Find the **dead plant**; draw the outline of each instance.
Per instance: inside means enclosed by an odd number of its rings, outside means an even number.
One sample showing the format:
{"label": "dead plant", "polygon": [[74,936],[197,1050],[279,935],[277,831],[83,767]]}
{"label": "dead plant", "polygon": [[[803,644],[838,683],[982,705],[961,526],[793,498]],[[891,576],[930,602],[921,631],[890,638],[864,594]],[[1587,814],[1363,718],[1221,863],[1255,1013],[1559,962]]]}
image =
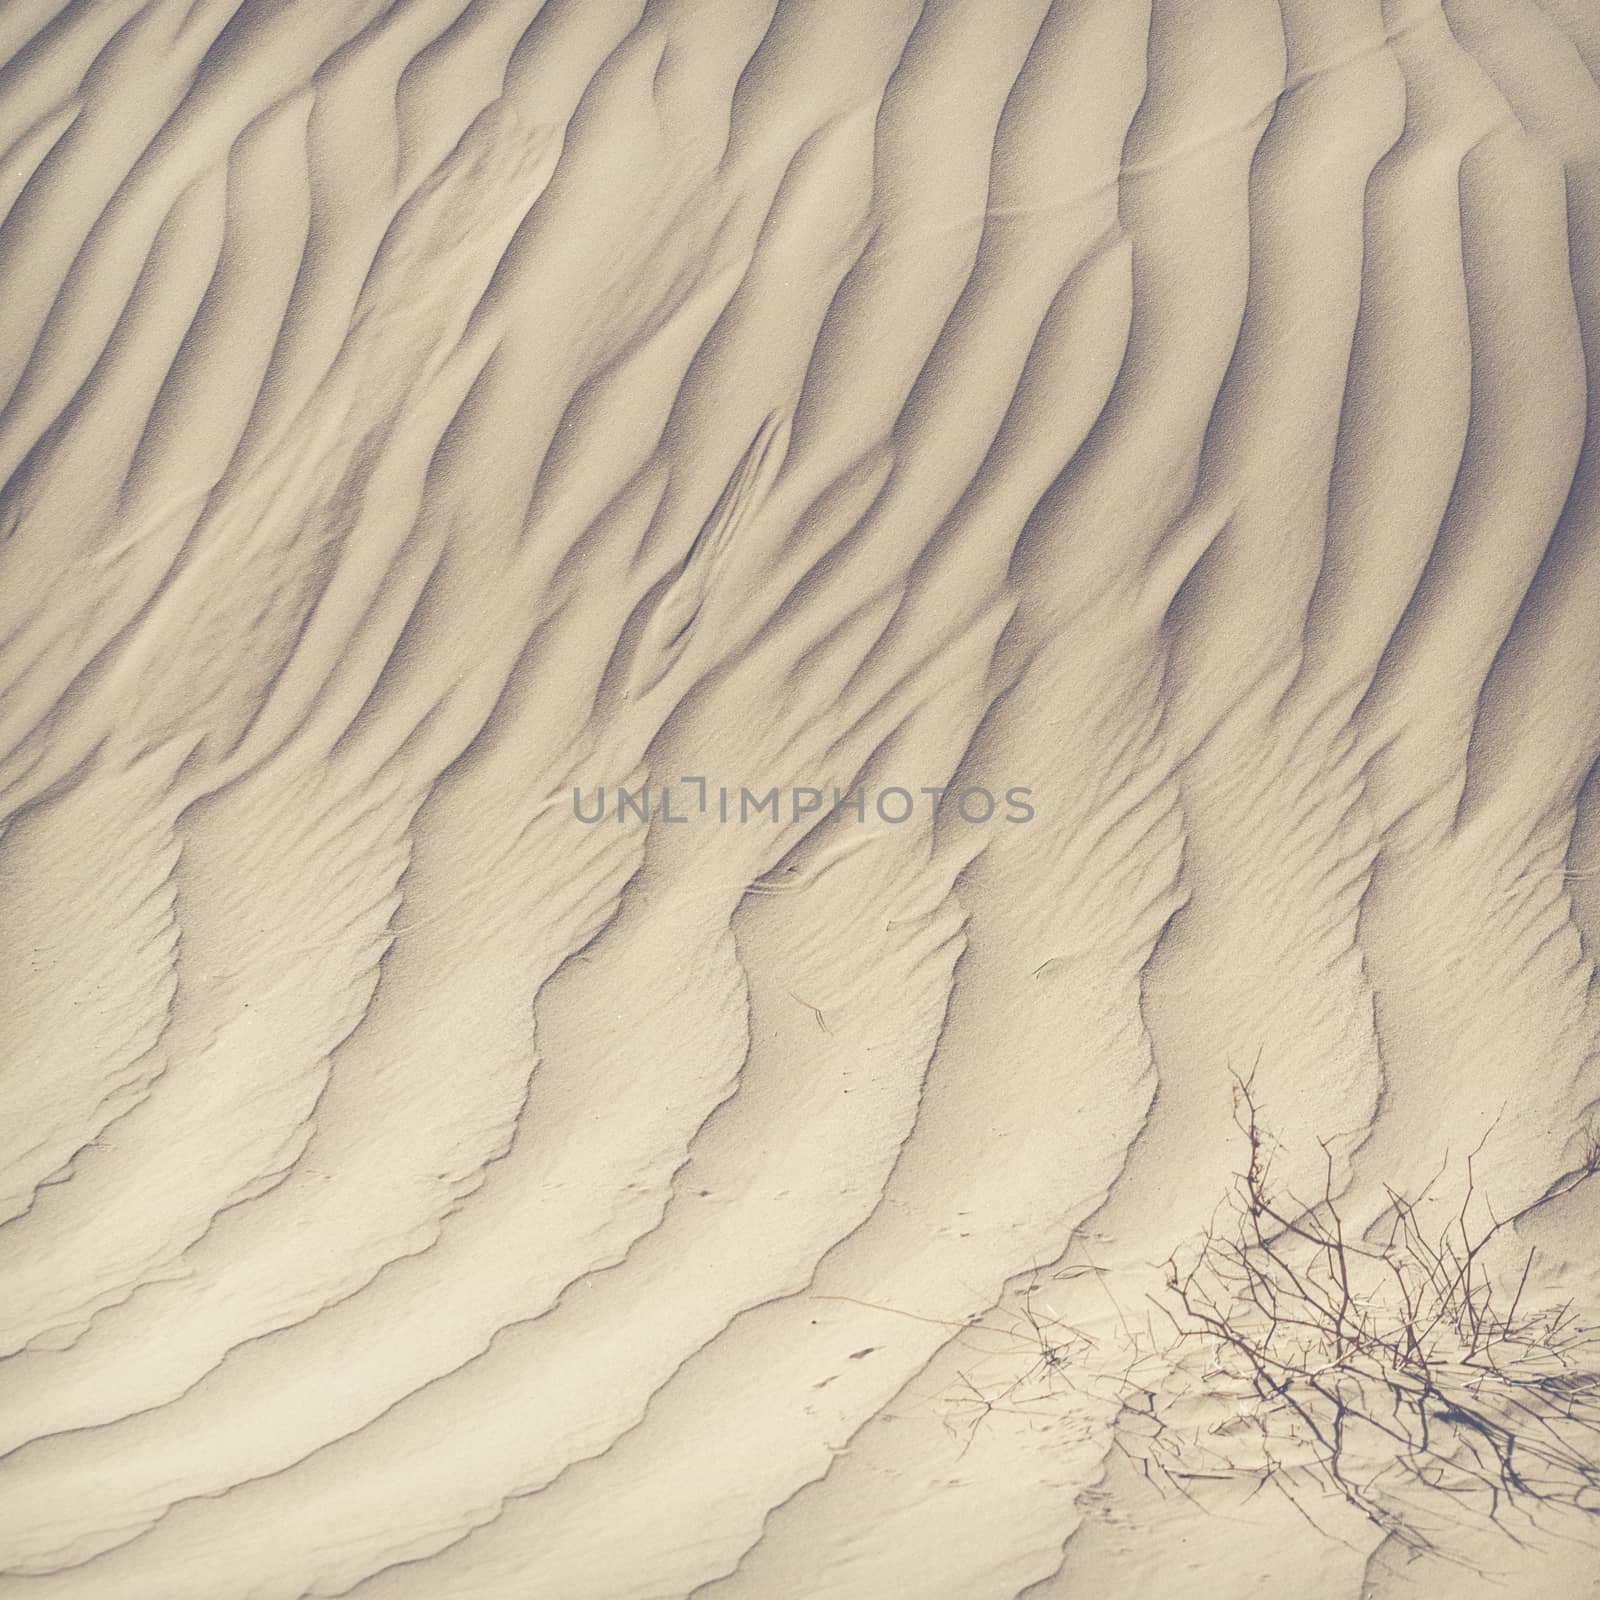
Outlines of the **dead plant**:
{"label": "dead plant", "polygon": [[1272,1183],[1271,1141],[1261,1125],[1249,1079],[1235,1079],[1235,1120],[1246,1143],[1244,1168],[1195,1248],[1166,1262],[1166,1303],[1156,1302],[1174,1330],[1174,1348],[1201,1346],[1217,1382],[1241,1384],[1255,1399],[1248,1416],[1265,1452],[1257,1469],[1278,1486],[1319,1481],[1379,1527],[1416,1548],[1433,1548],[1427,1509],[1434,1495],[1475,1502],[1500,1525],[1551,1501],[1600,1510],[1600,1368],[1590,1330],[1580,1327],[1571,1305],[1532,1307],[1526,1296],[1534,1261],[1531,1249],[1509,1277],[1491,1267],[1491,1248],[1510,1219],[1496,1219],[1478,1192],[1473,1155],[1467,1158],[1461,1204],[1437,1232],[1425,1225],[1419,1202],[1390,1190],[1387,1234],[1375,1243],[1350,1235],[1336,1203],[1333,1154],[1326,1145],[1323,1194],[1309,1207]]}

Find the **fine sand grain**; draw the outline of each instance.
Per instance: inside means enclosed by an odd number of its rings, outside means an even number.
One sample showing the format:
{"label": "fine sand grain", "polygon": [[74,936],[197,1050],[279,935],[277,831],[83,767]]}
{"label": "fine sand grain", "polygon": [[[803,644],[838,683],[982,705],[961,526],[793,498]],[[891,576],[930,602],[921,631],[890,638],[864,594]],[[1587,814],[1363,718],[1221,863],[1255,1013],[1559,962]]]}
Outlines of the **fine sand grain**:
{"label": "fine sand grain", "polygon": [[1600,1594],[1600,392],[1600,17],[1591,0],[0,0],[0,1600],[1417,1600],[1583,1600]]}

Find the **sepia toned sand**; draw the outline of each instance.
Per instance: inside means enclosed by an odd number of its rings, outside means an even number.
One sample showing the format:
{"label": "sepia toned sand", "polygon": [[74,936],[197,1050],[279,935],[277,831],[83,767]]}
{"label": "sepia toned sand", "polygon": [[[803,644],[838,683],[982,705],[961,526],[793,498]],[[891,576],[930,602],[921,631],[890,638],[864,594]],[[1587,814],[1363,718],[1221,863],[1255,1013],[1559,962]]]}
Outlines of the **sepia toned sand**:
{"label": "sepia toned sand", "polygon": [[1600,1490],[1496,1510],[1449,1497],[1415,1546],[1287,1459],[1307,1443],[1178,1330],[1162,1264],[1213,1230],[1244,1164],[1240,1080],[1272,1136],[1274,1183],[1375,1241],[1403,1195],[1435,1224],[1493,1231],[1489,1268],[1535,1305],[1600,1324],[1600,1185],[1584,1182],[1600,1111],[1600,191],[1600,10],[1566,0],[4,0],[0,49],[0,1600],[1067,1600],[1600,1596]]}

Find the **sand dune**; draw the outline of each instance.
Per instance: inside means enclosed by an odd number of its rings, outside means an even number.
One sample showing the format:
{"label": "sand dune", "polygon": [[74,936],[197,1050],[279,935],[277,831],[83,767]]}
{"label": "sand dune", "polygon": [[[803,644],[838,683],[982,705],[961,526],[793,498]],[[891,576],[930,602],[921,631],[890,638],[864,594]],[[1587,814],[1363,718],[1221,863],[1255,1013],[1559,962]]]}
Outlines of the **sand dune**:
{"label": "sand dune", "polygon": [[1575,0],[9,0],[0,37],[0,912],[9,978],[0,1001],[0,1600],[897,1599],[1600,1594],[1600,999],[1600,390],[1600,13]]}

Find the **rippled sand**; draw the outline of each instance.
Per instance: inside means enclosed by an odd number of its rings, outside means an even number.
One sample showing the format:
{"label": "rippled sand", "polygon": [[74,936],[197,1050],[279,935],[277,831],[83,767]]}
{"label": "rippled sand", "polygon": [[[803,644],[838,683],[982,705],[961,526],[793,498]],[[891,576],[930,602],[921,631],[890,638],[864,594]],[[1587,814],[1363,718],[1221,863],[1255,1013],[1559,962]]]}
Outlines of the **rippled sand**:
{"label": "rippled sand", "polygon": [[1582,1331],[1600,1318],[1600,1121],[1600,394],[1600,13],[1582,0],[10,0],[0,8],[0,1307],[0,1596],[5,1600],[1011,1600],[1600,1596],[1600,1492],[1421,1496],[1420,1521],[1386,1524],[1294,1456],[1308,1434],[1181,1328],[1161,1264],[1218,1229],[1247,1161],[1239,1082],[1248,1081],[1291,1218],[1326,1200],[1353,1241],[1390,1238],[1397,1196],[1488,1247],[1481,1270]]}

